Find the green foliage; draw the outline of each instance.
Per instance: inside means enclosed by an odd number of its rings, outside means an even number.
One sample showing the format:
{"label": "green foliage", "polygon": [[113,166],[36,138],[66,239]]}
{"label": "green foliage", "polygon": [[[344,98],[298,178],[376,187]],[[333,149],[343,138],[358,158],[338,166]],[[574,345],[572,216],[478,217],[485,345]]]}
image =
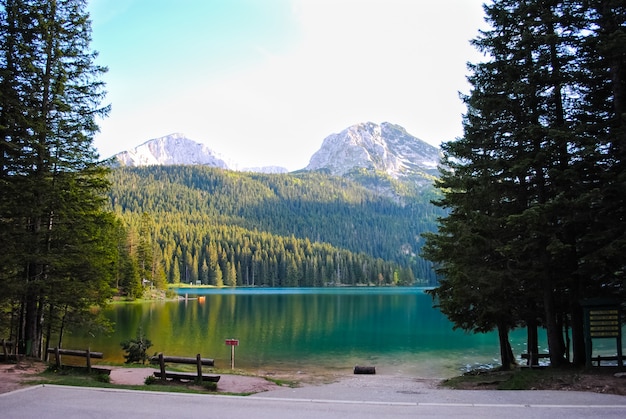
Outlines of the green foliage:
{"label": "green foliage", "polygon": [[[532,329],[540,325],[546,326],[552,365],[565,363],[564,325],[570,323],[574,363],[585,363],[581,300],[593,297],[615,297],[624,301],[624,257],[626,225],[624,221],[626,119],[626,104],[619,97],[626,97],[626,56],[623,44],[608,42],[611,37],[623,37],[626,19],[622,2],[554,2],[497,0],[484,7],[491,27],[472,42],[488,59],[470,66],[472,91],[463,98],[467,106],[463,138],[444,144],[443,167],[439,184],[444,196],[436,204],[449,210],[437,233],[426,235],[425,257],[434,262],[443,280],[431,293],[442,311],[460,328],[480,332],[497,328],[504,331],[526,324],[529,330],[529,350],[533,349]],[[504,366],[511,359],[505,347],[502,360]]]}
{"label": "green foliage", "polygon": [[218,387],[218,384],[214,382],[202,382],[202,384],[201,384],[203,388],[209,391],[216,391]]}
{"label": "green foliage", "polygon": [[103,373],[99,373],[95,375],[95,380],[102,383],[110,383],[110,374]]}
{"label": "green foliage", "polygon": [[428,263],[417,256],[421,246],[420,233],[433,230],[437,216],[441,214],[429,201],[434,194],[423,191],[421,195],[409,194],[402,198],[380,196],[352,181],[316,173],[300,173],[277,175],[232,172],[219,169],[194,166],[153,166],[138,168],[117,168],[111,174],[112,187],[110,197],[114,211],[124,219],[136,248],[149,245],[152,253],[144,271],[149,280],[160,271],[168,283],[200,284],[218,286],[308,286],[372,284],[378,285],[395,284],[433,283],[435,279]]}
{"label": "green foliage", "polygon": [[120,344],[122,348],[126,353],[124,356],[125,360],[125,363],[139,363],[144,364],[149,358],[147,351],[152,345],[152,342],[144,335],[141,326],[137,332],[136,337],[122,342]]}
{"label": "green foliage", "polygon": [[11,335],[21,344],[20,353],[40,357],[45,346],[56,333],[60,341],[69,319],[79,319],[94,305],[100,304],[110,296],[116,254],[112,251],[113,215],[104,211],[104,192],[108,187],[107,170],[97,164],[97,156],[92,145],[93,136],[98,129],[95,119],[107,115],[108,108],[99,105],[104,95],[103,84],[99,79],[106,69],[94,64],[95,54],[89,50],[90,25],[83,0],[52,1],[22,0],[0,0],[0,9],[0,144],[0,241],[5,244],[0,260],[0,286],[3,290],[0,305],[10,311]]}
{"label": "green foliage", "polygon": [[[581,381],[582,374],[580,370],[572,368],[561,369],[549,367],[551,368],[524,368],[511,371],[489,370],[480,370],[472,371],[461,376],[456,377],[443,381],[443,386],[455,389],[467,389],[472,388],[506,390],[538,390],[542,389],[549,390],[557,388],[560,389],[574,389],[577,382]],[[606,371],[604,374],[610,375]]]}

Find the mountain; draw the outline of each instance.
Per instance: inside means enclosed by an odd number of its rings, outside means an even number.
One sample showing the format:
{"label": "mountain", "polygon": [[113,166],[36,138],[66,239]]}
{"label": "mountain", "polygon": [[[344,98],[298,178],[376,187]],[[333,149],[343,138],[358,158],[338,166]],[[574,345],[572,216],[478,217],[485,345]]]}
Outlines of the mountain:
{"label": "mountain", "polygon": [[169,165],[203,165],[225,169],[230,168],[225,160],[205,145],[196,142],[186,138],[184,134],[177,133],[162,137],[150,140],[130,150],[119,153],[114,156],[117,162],[121,166],[132,166]]}
{"label": "mountain", "polygon": [[207,146],[192,140],[181,133],[177,133],[150,140],[130,150],[119,153],[113,156],[114,166],[134,167],[160,165],[200,165],[238,171],[264,173],[288,173],[287,168],[273,166],[246,168],[239,168],[237,164],[227,159]]}
{"label": "mountain", "polygon": [[382,172],[394,179],[418,177],[428,178],[437,175],[437,168],[440,158],[440,150],[409,134],[401,126],[383,122],[381,125],[369,122],[354,125],[340,132],[326,137],[320,149],[312,156],[308,165],[304,170],[313,171],[324,171],[332,175],[345,176],[353,172],[366,171]]}
{"label": "mountain", "polygon": [[[326,137],[320,149],[312,156],[308,165],[303,171],[318,171],[333,175],[351,178],[370,188],[383,192],[392,192],[398,182],[407,182],[413,185],[423,186],[432,184],[432,178],[438,174],[437,167],[440,157],[440,150],[409,134],[403,127],[385,122],[378,124],[367,122],[354,125],[338,133]],[[205,145],[196,142],[180,134],[172,134],[167,136],[150,140],[135,148],[115,155],[116,166],[182,165],[201,165],[230,170],[263,173],[288,173],[285,168],[273,166],[267,167],[239,168],[236,163],[232,163]]]}
{"label": "mountain", "polygon": [[423,284],[435,284],[436,277],[430,263],[420,257],[420,250],[423,243],[422,233],[435,231],[437,220],[444,212],[430,202],[437,196],[434,188],[413,194],[407,187],[401,200],[382,194],[346,177],[332,176],[320,171],[301,171],[284,174],[268,174],[228,171],[212,167],[196,165],[163,166],[153,165],[141,167],[120,167],[111,171],[111,189],[109,193],[111,208],[125,219],[125,224],[136,229],[135,234],[140,235],[140,225],[153,232],[150,239],[163,272],[169,282],[192,282],[197,280],[214,285],[206,271],[219,271],[224,280],[236,270],[236,276],[242,285],[277,286],[319,286],[332,283],[346,285],[408,283],[418,280]]}

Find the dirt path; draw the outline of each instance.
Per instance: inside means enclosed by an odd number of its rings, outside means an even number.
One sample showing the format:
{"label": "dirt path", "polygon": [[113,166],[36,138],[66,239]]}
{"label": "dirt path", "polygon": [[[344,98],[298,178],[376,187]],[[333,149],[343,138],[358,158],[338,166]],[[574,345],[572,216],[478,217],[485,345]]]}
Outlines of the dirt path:
{"label": "dirt path", "polygon": [[[553,390],[580,391],[626,395],[626,378],[623,373],[618,376],[608,373],[591,373],[550,374],[543,380],[537,381],[532,389],[541,390]],[[32,385],[32,381],[38,379],[37,375],[46,369],[47,365],[42,362],[30,359],[24,359],[17,363],[0,363],[0,394],[9,392]],[[225,374],[220,374],[221,378],[217,388],[217,393],[251,394],[280,389],[279,385],[260,376],[249,376]],[[124,385],[143,385],[147,376],[153,375],[154,368],[130,368],[111,366],[110,383]],[[299,383],[303,385],[321,385],[341,381],[341,377],[308,375],[299,372],[295,374],[270,374],[272,378]],[[498,373],[482,375],[479,380],[473,380],[457,386],[462,389],[476,389],[487,390],[497,388]],[[426,380],[431,387],[437,387],[438,380]],[[388,381],[393,384],[399,380],[392,380]]]}
{"label": "dirt path", "polygon": [[[261,377],[246,376],[225,374],[218,374],[221,376],[220,380],[217,384],[217,391],[221,393],[256,393],[270,390],[280,388],[278,385]],[[135,368],[111,367],[110,382],[115,384],[128,385],[143,385],[147,377],[152,375],[155,369],[151,368]]]}
{"label": "dirt path", "polygon": [[44,371],[47,367],[45,363],[28,359],[15,363],[0,363],[0,394],[10,392],[25,387],[30,380],[36,379],[36,375]]}
{"label": "dirt path", "polygon": [[[30,381],[37,379],[37,374],[42,372],[48,367],[45,363],[28,359],[24,359],[16,363],[0,363],[0,394],[10,392],[28,386]],[[278,385],[261,377],[221,374],[221,378],[218,384],[217,392],[221,393],[257,393],[280,388]],[[144,385],[146,377],[151,376],[156,369],[150,368],[128,368],[111,366],[113,367],[106,367],[111,369],[110,382],[114,384],[125,385]]]}

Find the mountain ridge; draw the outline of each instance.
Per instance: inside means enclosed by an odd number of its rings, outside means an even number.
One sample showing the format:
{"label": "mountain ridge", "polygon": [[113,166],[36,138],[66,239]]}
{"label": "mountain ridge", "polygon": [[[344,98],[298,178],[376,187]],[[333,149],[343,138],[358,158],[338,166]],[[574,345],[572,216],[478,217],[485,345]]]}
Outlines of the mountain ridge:
{"label": "mountain ridge", "polygon": [[[308,165],[300,170],[311,171],[325,171],[331,175],[344,176],[353,171],[362,169],[384,173],[395,179],[405,178],[415,174],[426,175],[436,175],[436,169],[439,162],[439,149],[408,133],[403,127],[386,122],[380,124],[365,122],[353,125],[338,133],[331,134],[325,138],[319,150],[312,155]],[[181,165],[203,165],[230,170],[266,173],[289,173],[285,167],[275,166],[242,168],[208,146],[190,139],[182,133],[175,133],[147,141],[134,148],[115,154],[112,158],[114,166]]]}

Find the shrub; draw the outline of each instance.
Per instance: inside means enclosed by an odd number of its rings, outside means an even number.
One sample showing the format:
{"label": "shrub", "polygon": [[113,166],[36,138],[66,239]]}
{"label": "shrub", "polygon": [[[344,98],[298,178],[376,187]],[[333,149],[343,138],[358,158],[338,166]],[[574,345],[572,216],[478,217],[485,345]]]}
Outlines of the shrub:
{"label": "shrub", "polygon": [[152,345],[151,341],[144,335],[141,326],[137,332],[136,338],[127,340],[120,343],[123,350],[127,353],[124,355],[125,363],[140,363],[145,364],[145,362],[148,358],[147,351]]}

